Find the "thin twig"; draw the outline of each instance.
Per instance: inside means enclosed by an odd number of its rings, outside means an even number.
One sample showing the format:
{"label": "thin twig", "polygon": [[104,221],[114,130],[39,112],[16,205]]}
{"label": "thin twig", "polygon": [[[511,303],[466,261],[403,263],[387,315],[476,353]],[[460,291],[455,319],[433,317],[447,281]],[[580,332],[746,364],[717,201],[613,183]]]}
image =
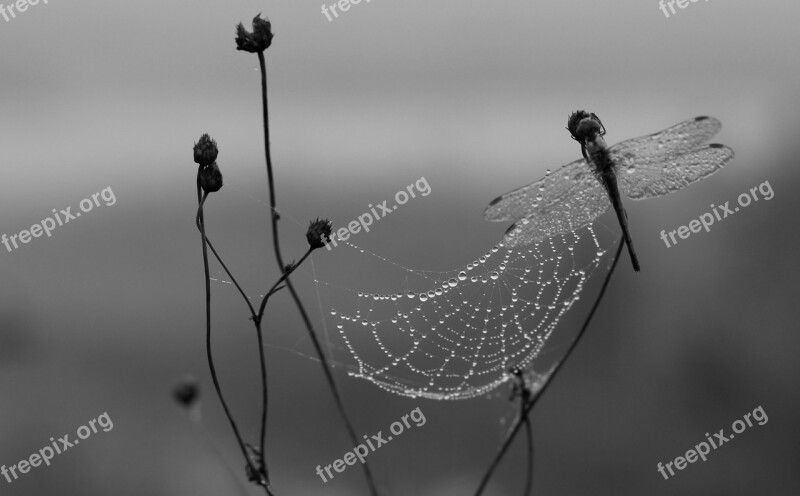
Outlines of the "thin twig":
{"label": "thin twig", "polygon": [[209,368],[217,395],[234,432],[236,438],[247,464],[251,470],[256,471],[247,452],[246,446],[240,433],[237,425],[225,400],[221,390],[213,359],[211,344],[211,319],[210,306],[211,300],[209,267],[208,260],[208,255],[206,245],[207,238],[206,238],[203,213],[203,205],[208,193],[204,193],[201,198],[199,177],[198,173],[197,191],[199,207],[198,208],[198,216],[201,235],[205,280],[206,320],[206,343],[207,359],[209,364]]}
{"label": "thin twig", "polygon": [[527,456],[526,479],[525,488],[523,492],[523,496],[528,496],[532,494],[533,478],[534,447],[531,422],[528,416],[524,416],[524,407],[522,413],[524,421],[526,433]]}
{"label": "thin twig", "polygon": [[[277,263],[282,274],[287,272],[280,250],[278,226],[277,222],[280,217],[276,207],[275,187],[270,149],[266,67],[263,51],[256,52],[259,60],[261,75],[262,109],[264,128],[264,142],[271,212],[271,223],[274,249]],[[345,409],[339,392],[329,368],[328,361],[324,353],[305,309],[287,273],[285,280],[286,284],[301,315],[310,338],[318,355],[330,389],[333,395],[337,409],[344,422],[349,435],[354,445],[359,444],[355,431]],[[364,461],[363,467],[371,495],[378,496],[378,492],[369,465]]]}
{"label": "thin twig", "polygon": [[510,430],[503,444],[491,464],[488,470],[482,479],[474,496],[480,496],[483,492],[495,470],[508,450],[511,444],[524,422],[523,419],[527,419],[531,411],[541,397],[544,392],[552,382],[558,372],[574,350],[588,327],[604,295],[618,262],[624,243],[624,239],[621,239],[610,270],[606,277],[599,294],[582,327],[577,335],[572,341],[567,351],[561,361],[556,364],[552,372],[543,386],[536,394],[527,406],[523,413]]}

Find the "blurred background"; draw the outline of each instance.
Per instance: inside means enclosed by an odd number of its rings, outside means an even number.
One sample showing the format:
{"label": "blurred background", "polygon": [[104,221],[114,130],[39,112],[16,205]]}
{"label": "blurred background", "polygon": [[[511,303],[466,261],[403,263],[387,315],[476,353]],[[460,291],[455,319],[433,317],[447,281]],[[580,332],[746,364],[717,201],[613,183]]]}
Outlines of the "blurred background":
{"label": "blurred background", "polygon": [[[284,257],[302,256],[308,219],[327,215],[339,227],[424,175],[431,187],[430,196],[415,199],[353,240],[404,267],[444,270],[467,264],[499,240],[507,226],[483,221],[482,210],[491,199],[580,156],[565,128],[568,113],[583,108],[602,117],[608,144],[657,131],[697,115],[713,115],[725,124],[716,141],[732,146],[737,157],[715,176],[664,198],[625,203],[643,272],[634,275],[625,252],[587,336],[532,414],[536,450],[534,494],[796,494],[800,488],[798,430],[800,408],[796,289],[800,267],[794,217],[800,205],[796,153],[798,117],[797,2],[696,2],[666,19],[656,2],[409,0],[364,1],[329,22],[318,2],[185,0],[128,2],[42,1],[0,25],[0,151],[4,186],[0,201],[0,232],[11,236],[109,186],[117,199],[13,251],[0,246],[0,464],[10,466],[107,411],[113,425],[9,484],[0,477],[1,495],[237,495],[225,463],[241,475],[244,465],[213,389],[205,360],[201,241],[194,225],[196,206],[192,145],[205,131],[218,141],[225,187],[206,204],[209,235],[249,293],[256,297],[278,277],[270,244],[257,56],[235,51],[234,26],[260,12],[271,20],[276,37],[267,52],[273,153]],[[372,435],[419,406],[428,421],[368,457],[384,495],[472,495],[516,411],[506,388],[478,399],[450,402],[403,398],[337,370],[336,376],[359,435]],[[324,485],[314,471],[352,449],[317,362],[310,360],[302,322],[284,291],[268,307],[271,473],[277,494],[367,495],[360,468],[352,467]],[[213,284],[216,367],[244,432],[253,442],[258,435],[258,355],[246,307],[229,285]],[[770,421],[751,428],[667,481],[657,472],[657,462],[666,463],[761,405]],[[659,231],[676,229],[767,180],[775,193],[669,249],[659,238]],[[525,450],[519,441],[499,469],[486,494],[519,495],[524,483]],[[195,430],[171,397],[171,389],[186,372],[199,378],[204,431]],[[296,280],[316,323],[323,317],[311,278],[299,274]],[[585,297],[572,319],[579,323],[592,299]],[[363,272],[352,288],[380,283]],[[326,252],[313,255],[313,267],[324,267]],[[608,214],[600,220],[613,231],[616,221]]]}

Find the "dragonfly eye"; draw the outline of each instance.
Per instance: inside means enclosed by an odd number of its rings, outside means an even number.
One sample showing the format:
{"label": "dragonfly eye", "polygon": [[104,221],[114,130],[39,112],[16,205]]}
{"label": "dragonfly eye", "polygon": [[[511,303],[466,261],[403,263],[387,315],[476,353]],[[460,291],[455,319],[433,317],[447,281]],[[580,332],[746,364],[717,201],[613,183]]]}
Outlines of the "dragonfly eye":
{"label": "dragonfly eye", "polygon": [[581,141],[577,133],[578,126],[583,119],[591,117],[593,115],[583,110],[579,110],[571,114],[568,119],[568,124],[567,128],[571,135],[574,140]]}
{"label": "dragonfly eye", "polygon": [[588,117],[581,120],[575,131],[574,136],[577,140],[582,142],[593,139],[596,135],[600,135],[604,134],[604,130],[600,122],[591,117]]}

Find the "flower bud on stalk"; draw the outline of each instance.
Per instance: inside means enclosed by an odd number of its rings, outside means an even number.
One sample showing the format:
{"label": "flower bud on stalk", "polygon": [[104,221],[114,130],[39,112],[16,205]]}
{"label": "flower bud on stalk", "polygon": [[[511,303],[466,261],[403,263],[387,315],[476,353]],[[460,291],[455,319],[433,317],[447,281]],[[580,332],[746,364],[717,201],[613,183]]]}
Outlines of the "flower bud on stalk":
{"label": "flower bud on stalk", "polygon": [[195,143],[193,150],[194,152],[194,161],[201,166],[205,167],[214,163],[218,155],[218,150],[216,142],[210,138],[208,134],[203,134],[200,139],[199,142]]}
{"label": "flower bud on stalk", "polygon": [[306,234],[307,239],[311,249],[316,249],[325,246],[325,242],[329,241],[332,230],[332,223],[327,219],[321,219],[317,218],[316,220],[310,222],[310,224]]}
{"label": "flower bud on stalk", "polygon": [[271,22],[267,19],[262,19],[259,13],[253,20],[252,24],[253,28],[253,32],[248,32],[240,22],[237,26],[237,32],[235,40],[237,46],[237,50],[241,50],[253,53],[257,53],[262,52],[270,46],[274,35],[271,30]]}
{"label": "flower bud on stalk", "polygon": [[223,180],[222,175],[216,162],[215,162],[201,170],[199,174],[201,188],[207,193],[215,192],[220,190],[223,184]]}

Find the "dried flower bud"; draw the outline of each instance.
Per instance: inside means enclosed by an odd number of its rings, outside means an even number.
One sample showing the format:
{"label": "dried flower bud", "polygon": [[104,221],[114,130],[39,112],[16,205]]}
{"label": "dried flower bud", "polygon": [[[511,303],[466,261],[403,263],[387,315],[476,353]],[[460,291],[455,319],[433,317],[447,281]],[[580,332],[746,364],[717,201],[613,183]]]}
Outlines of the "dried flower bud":
{"label": "dried flower bud", "polygon": [[237,50],[241,50],[253,53],[258,53],[263,51],[270,46],[274,35],[271,30],[271,22],[267,19],[262,19],[259,14],[252,20],[253,32],[248,32],[240,22],[237,26],[236,40]]}
{"label": "dried flower bud", "polygon": [[220,190],[223,184],[223,180],[222,175],[216,162],[215,162],[201,170],[199,174],[201,188],[207,193],[215,192]]}
{"label": "dried flower bud", "polygon": [[332,229],[332,223],[327,219],[321,219],[317,218],[316,220],[310,222],[310,224],[306,234],[307,239],[311,249],[315,249],[323,247],[328,240],[329,242]]}
{"label": "dried flower bud", "polygon": [[198,142],[194,146],[194,161],[204,167],[213,163],[216,159],[218,155],[218,150],[216,142],[210,138],[208,134],[203,134]]}
{"label": "dried flower bud", "polygon": [[173,396],[177,402],[186,408],[192,407],[199,395],[199,389],[196,380],[191,377],[187,377],[173,389]]}

